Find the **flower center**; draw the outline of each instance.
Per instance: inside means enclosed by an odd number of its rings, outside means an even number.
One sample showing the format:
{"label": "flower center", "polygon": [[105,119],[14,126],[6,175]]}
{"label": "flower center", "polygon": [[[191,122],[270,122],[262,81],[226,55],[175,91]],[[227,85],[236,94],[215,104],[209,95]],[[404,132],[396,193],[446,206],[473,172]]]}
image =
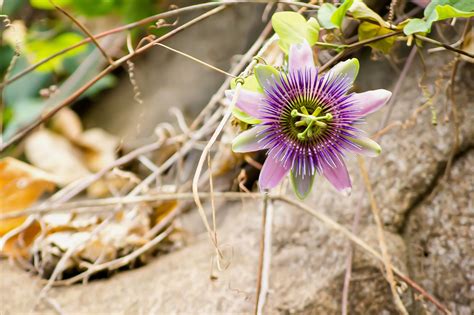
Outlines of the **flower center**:
{"label": "flower center", "polygon": [[305,128],[303,131],[298,133],[297,136],[299,140],[305,140],[310,138],[321,133],[327,126],[327,122],[329,122],[333,119],[333,115],[331,113],[321,114],[322,108],[318,106],[310,115],[305,106],[301,106],[299,112],[298,109],[293,109],[291,112],[291,116],[294,118],[300,117],[294,120],[294,126],[298,129]]}

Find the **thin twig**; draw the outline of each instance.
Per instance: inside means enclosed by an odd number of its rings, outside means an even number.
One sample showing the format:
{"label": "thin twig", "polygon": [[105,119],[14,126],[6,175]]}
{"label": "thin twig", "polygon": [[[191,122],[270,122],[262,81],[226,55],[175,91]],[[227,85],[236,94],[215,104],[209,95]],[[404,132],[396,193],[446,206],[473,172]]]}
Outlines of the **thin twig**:
{"label": "thin twig", "polygon": [[259,315],[263,314],[263,311],[269,286],[269,280],[271,260],[272,236],[273,206],[266,191],[263,197],[262,218],[261,234],[257,280],[256,301],[254,313],[255,315]]}
{"label": "thin twig", "polygon": [[348,54],[354,50],[364,46],[371,43],[387,38],[399,35],[403,33],[403,31],[395,31],[393,32],[381,35],[361,41],[356,42],[348,45],[342,45],[339,47],[344,49],[339,52],[339,53],[332,58],[322,66],[320,67],[319,71],[323,72],[324,71],[333,64],[337,61],[341,59],[343,56]]}
{"label": "thin twig", "polygon": [[223,10],[226,6],[220,6],[205,13],[162,36],[156,39],[150,43],[123,57],[115,61],[113,65],[110,65],[80,88],[66,99],[49,110],[49,111],[34,122],[18,132],[1,146],[0,153],[14,143],[20,140],[43,123],[48,120],[63,108],[69,105],[99,80],[125,62],[139,54],[144,52],[152,47],[156,44],[170,37],[194,24],[203,20]]}
{"label": "thin twig", "polygon": [[374,219],[376,223],[380,249],[381,249],[383,261],[385,267],[387,279],[389,283],[394,301],[397,308],[401,314],[408,315],[408,312],[405,307],[398,294],[396,285],[393,273],[392,265],[390,255],[388,251],[384,233],[383,226],[380,216],[380,211],[378,207],[374,196],[372,191],[372,187],[370,182],[366,168],[365,163],[362,157],[358,157],[359,165],[361,172],[369,197]]}
{"label": "thin twig", "polygon": [[[158,20],[163,19],[185,13],[224,5],[228,6],[249,3],[259,4],[276,3],[290,4],[305,8],[306,7],[318,10],[319,6],[307,3],[299,2],[272,0],[229,0],[224,2],[219,1],[203,3],[189,6],[172,10],[154,15],[107,31],[105,31],[93,36],[93,38],[98,39],[117,33],[125,31],[154,22]],[[91,42],[91,38],[87,38],[71,46],[61,50],[46,58],[32,65],[8,79],[0,83],[0,89],[15,81],[49,61],[74,49],[90,42]]]}
{"label": "thin twig", "polygon": [[471,58],[474,58],[474,54],[463,50],[459,49],[447,44],[440,42],[424,36],[416,34],[413,34],[414,37],[423,41],[426,42],[439,46],[446,48],[448,50],[467,56]]}
{"label": "thin twig", "polygon": [[[378,260],[383,263],[383,256],[364,241],[344,227],[323,213],[315,210],[311,207],[301,202],[285,196],[274,196],[270,195],[270,198],[281,201],[287,204],[292,205],[316,218],[330,228],[341,233],[348,238],[348,239]],[[393,266],[392,267],[393,272],[409,285],[431,302],[441,311],[445,314],[450,315],[451,313],[446,306],[445,306],[414,281],[404,274],[397,267]]]}
{"label": "thin twig", "polygon": [[[395,101],[398,95],[402,85],[413,62],[414,58],[416,54],[417,47],[415,45],[411,51],[406,61],[397,81],[391,98],[386,106],[389,108],[379,128],[378,134],[384,131],[384,127],[387,123],[395,106]],[[352,270],[353,248],[352,244],[349,244],[347,252],[349,253],[346,259],[346,270],[344,280],[343,290],[342,295],[342,314],[347,315],[348,311],[348,306],[349,290]],[[352,232],[355,234],[358,228],[361,215],[361,206],[357,206],[355,210],[352,226]],[[369,161],[367,168],[370,168],[370,163]]]}
{"label": "thin twig", "polygon": [[111,66],[114,62],[113,60],[100,44],[91,32],[78,20],[63,8],[53,2],[53,0],[49,0],[49,1],[56,9],[67,17],[83,31],[90,39],[99,50],[104,57],[108,62]]}
{"label": "thin twig", "polygon": [[379,127],[379,129],[384,128],[387,124],[390,118],[394,108],[396,99],[398,96],[403,83],[405,82],[405,78],[407,77],[408,71],[411,67],[417,51],[417,47],[415,45],[411,50],[402,70],[394,87],[392,95],[386,107],[388,107],[388,110],[386,114]]}
{"label": "thin twig", "polygon": [[90,265],[87,270],[75,276],[65,280],[56,280],[53,284],[54,286],[63,285],[70,285],[80,281],[89,276],[100,271],[105,270],[111,271],[112,270],[118,269],[129,264],[136,259],[145,253],[154,248],[167,237],[170,235],[173,230],[173,226],[169,226],[167,229],[140,247],[129,254],[125,256],[100,264]]}
{"label": "thin twig", "polygon": [[[232,110],[236,103],[243,83],[239,81],[236,86],[234,95],[230,105],[227,109],[219,124],[206,145],[200,157],[192,182],[192,190],[194,194],[194,200],[198,209],[199,214],[214,246],[218,253],[219,251],[217,240],[213,236],[212,231],[210,227],[203,207],[199,197],[199,182],[203,166],[207,156],[232,114]],[[258,62],[257,58],[254,58],[250,64],[245,69],[241,75],[241,77],[247,77],[253,68]],[[267,42],[260,50],[257,54],[257,56],[261,56],[266,50],[273,40],[268,40]]]}
{"label": "thin twig", "polygon": [[236,76],[214,66],[201,60],[183,52],[170,47],[161,43],[156,43],[155,45],[163,47],[169,50],[179,54],[187,58],[205,66],[222,74],[235,78]]}
{"label": "thin twig", "polygon": [[[174,200],[192,200],[194,195],[190,192],[172,193],[159,192],[155,194],[130,196],[124,197],[114,197],[98,199],[90,199],[57,204],[53,203],[45,203],[39,206],[31,207],[21,210],[0,214],[0,220],[11,219],[33,214],[42,215],[58,212],[66,212],[70,211],[76,214],[100,212],[104,211],[104,207],[114,206],[119,204],[124,205]],[[213,192],[212,197],[220,199],[228,199],[253,198],[262,197],[261,193],[224,192]],[[211,192],[199,192],[199,198],[207,199],[211,197]],[[95,208],[97,209],[87,211],[88,208]],[[81,209],[87,210],[82,212]]]}

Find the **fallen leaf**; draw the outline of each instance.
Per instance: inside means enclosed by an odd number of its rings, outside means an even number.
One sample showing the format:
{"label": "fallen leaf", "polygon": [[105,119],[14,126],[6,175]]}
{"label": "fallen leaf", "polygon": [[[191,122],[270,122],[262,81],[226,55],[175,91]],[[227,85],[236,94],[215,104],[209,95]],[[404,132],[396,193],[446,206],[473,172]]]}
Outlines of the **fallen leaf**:
{"label": "fallen leaf", "polygon": [[[467,52],[471,54],[474,54],[474,32],[471,28],[471,30],[466,36],[464,41],[462,45],[462,50]],[[464,55],[460,55],[462,59],[466,60],[467,62],[474,63],[474,58]]]}
{"label": "fallen leaf", "polygon": [[62,135],[70,140],[74,140],[80,137],[83,132],[82,124],[77,114],[72,110],[66,107],[61,110],[52,117],[50,125],[50,128],[54,131]]}
{"label": "fallen leaf", "polygon": [[105,175],[99,180],[91,184],[87,189],[87,195],[91,197],[100,198],[106,197],[115,194],[122,195],[128,192],[132,188],[140,182],[140,179],[133,173],[116,169],[112,170]]}
{"label": "fallen leaf", "polygon": [[99,128],[95,128],[84,131],[76,140],[75,143],[82,147],[84,150],[85,161],[88,167],[92,171],[98,171],[114,162],[117,158],[117,149],[119,145],[119,141],[118,138]]}
{"label": "fallen leaf", "polygon": [[41,169],[51,173],[58,177],[61,184],[65,185],[90,174],[85,164],[83,154],[79,149],[75,147],[64,137],[46,129],[42,129],[34,133],[25,140],[25,154],[30,162]]}
{"label": "fallen leaf", "polygon": [[33,243],[36,238],[41,231],[41,226],[39,222],[35,220],[32,224],[28,225],[24,230],[6,240],[2,248],[2,253],[10,257],[16,258],[21,257],[28,257],[30,247]]}
{"label": "fallen leaf", "polygon": [[[52,191],[55,187],[58,179],[53,176],[42,171],[26,163],[20,161],[13,158],[8,157],[0,160],[0,200],[3,200],[0,204],[0,214],[23,209],[28,207],[32,204],[46,191]],[[24,217],[0,220],[0,235],[3,235],[22,224],[26,218]]]}

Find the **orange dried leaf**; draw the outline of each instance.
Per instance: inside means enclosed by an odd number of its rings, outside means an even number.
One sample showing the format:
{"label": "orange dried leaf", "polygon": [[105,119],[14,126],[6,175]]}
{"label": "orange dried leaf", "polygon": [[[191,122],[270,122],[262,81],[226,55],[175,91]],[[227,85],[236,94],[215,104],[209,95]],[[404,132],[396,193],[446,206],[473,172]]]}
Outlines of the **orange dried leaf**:
{"label": "orange dried leaf", "polygon": [[[51,191],[55,188],[56,178],[26,163],[20,161],[13,158],[8,157],[0,160],[0,215],[9,212],[26,208],[33,204],[44,192]],[[0,220],[0,236],[21,225],[25,219],[24,217]]]}

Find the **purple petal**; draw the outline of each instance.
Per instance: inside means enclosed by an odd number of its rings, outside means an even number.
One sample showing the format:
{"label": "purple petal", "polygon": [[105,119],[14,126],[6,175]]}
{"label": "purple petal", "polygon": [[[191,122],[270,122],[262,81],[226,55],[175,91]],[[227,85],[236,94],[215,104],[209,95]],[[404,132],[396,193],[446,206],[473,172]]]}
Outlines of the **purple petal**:
{"label": "purple petal", "polygon": [[334,165],[331,164],[324,160],[322,162],[322,168],[323,174],[328,180],[338,191],[342,191],[348,193],[350,192],[351,188],[351,182],[349,174],[345,165],[340,156],[335,156],[337,157],[333,157]]}
{"label": "purple petal", "polygon": [[374,90],[361,93],[354,93],[351,97],[355,104],[360,110],[358,114],[363,117],[378,110],[387,103],[390,98],[392,94],[391,92],[383,89],[377,89],[379,90]]}
{"label": "purple petal", "polygon": [[253,152],[258,151],[263,149],[262,144],[258,142],[263,138],[265,134],[261,132],[266,128],[261,126],[256,126],[252,128],[243,132],[233,139],[232,144],[232,150],[237,153]]}
{"label": "purple petal", "polygon": [[297,172],[296,173],[292,171],[290,177],[291,183],[296,194],[298,198],[303,199],[307,197],[307,196],[310,192],[312,188],[315,176],[315,174],[311,175],[306,174],[304,176]]}
{"label": "purple petal", "polygon": [[305,39],[302,43],[298,44],[291,44],[289,52],[289,64],[288,66],[290,71],[295,71],[300,70],[304,71],[306,69],[311,69],[315,67],[313,57],[313,53],[311,48],[308,42]]}
{"label": "purple petal", "polygon": [[[245,89],[241,89],[239,93],[238,98],[236,103],[236,107],[255,118],[260,118],[260,115],[258,109],[263,103],[264,95],[260,93],[251,91]],[[225,93],[226,98],[231,102],[235,94],[235,90],[226,90]]]}
{"label": "purple petal", "polygon": [[288,166],[284,166],[281,161],[275,160],[273,156],[269,155],[265,161],[259,176],[259,182],[261,189],[270,189],[278,185],[289,171],[290,167],[288,162]]}

